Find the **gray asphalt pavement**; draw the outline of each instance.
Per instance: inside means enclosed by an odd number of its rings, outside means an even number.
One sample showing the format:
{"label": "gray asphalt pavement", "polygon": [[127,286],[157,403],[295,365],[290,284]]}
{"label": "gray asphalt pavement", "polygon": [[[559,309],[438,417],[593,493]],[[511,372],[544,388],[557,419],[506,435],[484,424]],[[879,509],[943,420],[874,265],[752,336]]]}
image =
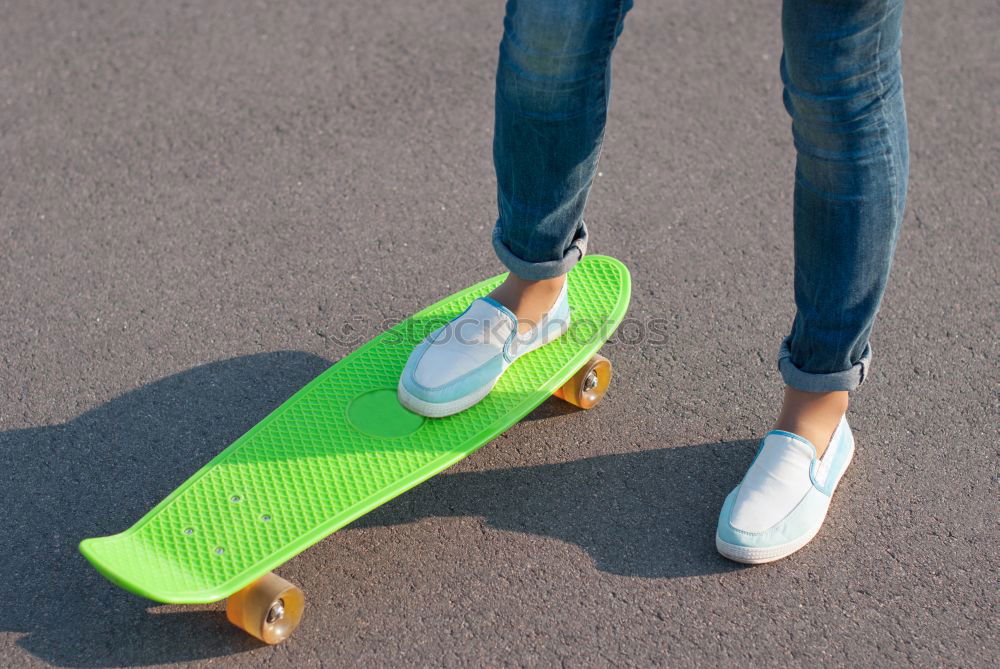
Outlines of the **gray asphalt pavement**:
{"label": "gray asphalt pavement", "polygon": [[[913,2],[906,17],[905,73],[912,146],[911,192],[896,266],[873,340],[874,370],[851,408],[859,448],[820,536],[791,560],[745,569],[716,555],[712,536],[722,498],[740,478],[777,407],[781,386],[773,358],[791,317],[791,141],[780,98],[778,9],[775,2],[640,2],[628,19],[616,56],[613,100],[605,150],[587,213],[594,251],[622,258],[634,274],[629,330],[605,349],[619,373],[603,406],[577,414],[553,400],[472,457],[300,555],[280,571],[308,594],[307,618],[288,644],[265,648],[226,623],[220,606],[156,606],[109,585],[75,550],[80,538],[122,530],[284,399],[359,343],[340,331],[345,320],[375,329],[500,269],[487,240],[496,213],[491,154],[493,78],[503,10],[502,1],[89,1],[0,1],[0,602],[0,667],[235,666],[344,667],[433,666],[997,666],[998,657],[998,182],[1000,178],[1000,11],[995,0]],[[649,337],[651,319],[664,319],[665,340]]]}

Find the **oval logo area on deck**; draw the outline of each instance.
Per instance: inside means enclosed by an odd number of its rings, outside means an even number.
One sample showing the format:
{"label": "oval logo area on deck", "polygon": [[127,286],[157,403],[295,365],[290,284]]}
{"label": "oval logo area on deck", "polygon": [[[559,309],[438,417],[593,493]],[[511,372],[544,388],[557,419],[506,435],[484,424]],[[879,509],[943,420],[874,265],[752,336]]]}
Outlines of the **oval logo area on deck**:
{"label": "oval logo area on deck", "polygon": [[416,431],[424,424],[425,418],[406,409],[398,402],[396,389],[383,388],[367,392],[354,398],[349,405],[347,411],[348,422],[356,429],[370,436],[381,438],[396,438],[408,435]]}

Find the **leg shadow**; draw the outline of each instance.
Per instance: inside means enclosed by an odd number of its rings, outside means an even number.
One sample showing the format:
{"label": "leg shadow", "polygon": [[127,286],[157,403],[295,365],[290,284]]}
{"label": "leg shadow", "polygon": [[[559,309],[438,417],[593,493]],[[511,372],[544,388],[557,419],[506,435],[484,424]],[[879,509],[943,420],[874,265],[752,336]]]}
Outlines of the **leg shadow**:
{"label": "leg shadow", "polygon": [[721,557],[715,549],[714,538],[718,512],[722,502],[751,461],[757,444],[753,440],[702,444],[602,456],[556,464],[440,475],[359,519],[349,527],[375,527],[411,522],[428,517],[453,516],[478,516],[494,529],[551,537],[577,545],[589,554],[598,569],[619,575],[648,578],[669,578],[739,570],[740,566]]}

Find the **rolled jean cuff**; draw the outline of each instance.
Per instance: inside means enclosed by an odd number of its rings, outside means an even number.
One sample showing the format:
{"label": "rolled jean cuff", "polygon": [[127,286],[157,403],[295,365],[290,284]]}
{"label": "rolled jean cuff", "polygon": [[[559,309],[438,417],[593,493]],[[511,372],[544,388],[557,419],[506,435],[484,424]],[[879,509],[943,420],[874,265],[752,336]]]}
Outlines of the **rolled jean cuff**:
{"label": "rolled jean cuff", "polygon": [[585,223],[581,222],[577,236],[566,250],[561,259],[537,262],[526,261],[515,254],[502,240],[499,220],[493,230],[492,240],[494,249],[501,262],[516,276],[528,280],[540,280],[558,277],[567,273],[586,253],[588,235]]}
{"label": "rolled jean cuff", "polygon": [[807,392],[852,391],[859,387],[866,378],[870,364],[871,356],[871,346],[867,344],[860,359],[849,368],[843,371],[828,373],[812,373],[803,371],[794,365],[791,359],[790,342],[791,337],[787,336],[782,342],[778,357],[778,368],[786,385]]}

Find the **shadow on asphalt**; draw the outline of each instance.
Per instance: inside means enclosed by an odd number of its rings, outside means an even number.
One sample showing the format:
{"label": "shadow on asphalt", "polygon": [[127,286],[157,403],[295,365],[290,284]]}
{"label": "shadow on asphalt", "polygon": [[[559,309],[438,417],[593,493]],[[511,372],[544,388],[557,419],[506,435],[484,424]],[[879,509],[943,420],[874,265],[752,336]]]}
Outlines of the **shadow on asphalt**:
{"label": "shadow on asphalt", "polygon": [[[171,663],[238,654],[259,647],[258,643],[229,625],[217,606],[176,609],[163,607],[110,585],[76,550],[80,539],[123,531],[196,470],[327,367],[330,361],[309,353],[287,351],[246,356],[204,365],[144,386],[63,424],[0,433],[0,451],[4,462],[2,499],[7,519],[0,561],[0,596],[15,611],[0,622],[0,631],[24,634],[17,644],[41,659],[60,666],[93,667]],[[480,516],[497,529],[552,537],[578,545],[590,555],[599,569],[626,576],[664,578],[728,571],[738,568],[717,555],[711,540],[719,502],[752,458],[752,442],[727,442],[603,456],[559,464],[440,475],[363,517],[349,527],[379,527],[434,516]],[[543,420],[575,411],[554,398],[541,406],[525,420]]]}
{"label": "shadow on asphalt", "polygon": [[258,648],[260,644],[231,626],[214,606],[168,609],[114,587],[95,571],[76,549],[80,539],[123,531],[197,469],[331,364],[327,359],[301,352],[272,352],[210,363],[148,384],[62,424],[0,433],[0,456],[4,465],[0,480],[0,495],[6,519],[0,562],[0,599],[16,604],[17,612],[0,620],[0,631],[25,634],[17,644],[45,661],[62,666],[95,667],[159,664],[230,655]]}
{"label": "shadow on asphalt", "polygon": [[[714,531],[721,502],[751,461],[756,442],[739,440],[600,456],[555,464],[439,475],[363,517],[348,527],[374,527],[411,522],[428,517],[469,516],[483,518],[490,528],[554,538],[581,547],[600,570],[623,576],[649,578],[671,578],[733,571],[743,568],[721,557],[714,547]],[[539,410],[548,411],[547,403]]]}

